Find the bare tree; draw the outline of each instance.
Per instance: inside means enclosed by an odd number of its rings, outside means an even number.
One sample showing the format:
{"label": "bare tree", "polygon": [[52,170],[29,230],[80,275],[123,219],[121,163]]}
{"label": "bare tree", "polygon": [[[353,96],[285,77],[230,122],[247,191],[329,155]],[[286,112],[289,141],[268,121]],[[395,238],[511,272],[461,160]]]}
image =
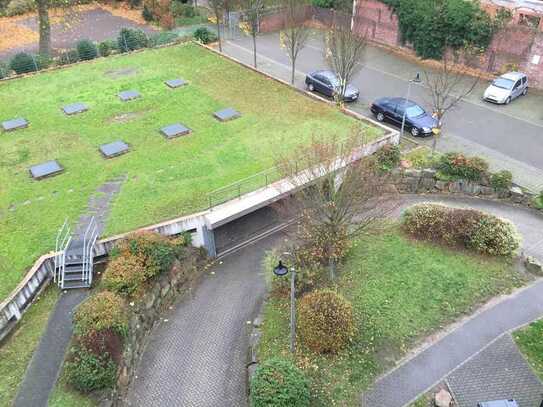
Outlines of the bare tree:
{"label": "bare tree", "polygon": [[258,34],[259,30],[259,26],[262,15],[265,8],[265,0],[242,0],[242,6],[245,10],[244,11],[244,17],[246,24],[248,34],[252,36],[253,44],[254,66],[257,69],[257,55],[256,38]]}
{"label": "bare tree", "polygon": [[209,0],[209,5],[211,8],[213,13],[216,20],[217,36],[218,34],[219,51],[222,52],[221,26],[220,26],[225,12],[226,0]]}
{"label": "bare tree", "polygon": [[[423,82],[428,89],[433,115],[437,121],[437,125],[434,131],[434,136],[432,146],[432,154],[436,150],[438,138],[441,134],[445,115],[473,91],[480,79],[478,76],[474,77],[470,75],[470,69],[464,65],[456,65],[451,62],[449,54],[445,52],[436,70],[425,70]],[[466,55],[470,53],[469,49],[464,51]]]}
{"label": "bare tree", "polygon": [[284,177],[290,181],[298,191],[295,197],[296,205],[301,211],[297,238],[308,247],[310,257],[315,261],[328,265],[331,279],[335,278],[336,264],[345,256],[351,240],[362,231],[377,225],[378,221],[395,209],[398,202],[395,195],[391,190],[387,175],[378,169],[373,160],[362,157],[363,136],[356,134],[346,140],[341,140],[335,136],[326,140],[315,138],[308,145],[300,147],[288,155],[280,159],[277,166]]}
{"label": "bare tree", "polygon": [[310,33],[309,29],[304,23],[306,7],[309,3],[305,0],[281,0],[281,5],[284,9],[285,16],[284,27],[280,34],[280,41],[281,47],[285,49],[290,60],[292,69],[291,74],[291,82],[293,85],[295,81],[296,61],[299,54],[306,44]]}
{"label": "bare tree", "polygon": [[338,78],[338,82],[334,84],[336,101],[339,105],[343,104],[347,86],[357,72],[361,71],[367,43],[366,35],[361,36],[355,33],[351,29],[349,19],[342,14],[335,17],[331,29],[325,34],[325,59],[330,68],[335,72]]}

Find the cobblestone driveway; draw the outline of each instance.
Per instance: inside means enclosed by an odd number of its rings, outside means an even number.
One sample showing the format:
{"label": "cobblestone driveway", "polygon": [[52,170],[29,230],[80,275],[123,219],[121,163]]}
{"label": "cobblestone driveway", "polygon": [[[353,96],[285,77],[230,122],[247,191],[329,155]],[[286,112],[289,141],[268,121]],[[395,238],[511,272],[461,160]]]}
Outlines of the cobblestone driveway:
{"label": "cobblestone driveway", "polygon": [[178,305],[152,335],[137,372],[137,378],[133,383],[129,398],[129,406],[173,406],[186,407],[245,406],[246,384],[245,363],[248,344],[248,321],[253,320],[265,293],[265,285],[261,270],[261,261],[266,249],[272,247],[277,239],[281,238],[281,234],[275,234],[224,258],[222,264],[216,264],[194,292],[192,297]]}

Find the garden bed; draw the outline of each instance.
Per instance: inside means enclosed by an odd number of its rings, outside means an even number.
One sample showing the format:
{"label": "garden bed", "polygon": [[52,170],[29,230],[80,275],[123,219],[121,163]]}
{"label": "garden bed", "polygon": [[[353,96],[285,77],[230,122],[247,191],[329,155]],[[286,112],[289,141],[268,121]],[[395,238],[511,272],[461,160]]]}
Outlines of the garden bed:
{"label": "garden bed", "polygon": [[[299,346],[294,360],[311,381],[312,406],[358,405],[360,393],[370,385],[378,375],[390,367],[410,350],[418,341],[472,310],[477,306],[493,296],[507,292],[523,284],[528,278],[517,273],[509,260],[485,257],[413,240],[403,235],[395,225],[377,235],[365,235],[357,240],[341,270],[337,285],[338,292],[351,301],[357,324],[357,332],[352,345],[335,356],[317,355]],[[263,333],[258,352],[260,362],[278,355],[291,358],[288,348],[289,312],[289,299],[272,295],[264,308]]]}
{"label": "garden bed", "polygon": [[[0,201],[0,298],[4,298],[17,284],[24,272],[40,254],[53,248],[56,230],[66,217],[73,221],[84,212],[89,199],[100,185],[113,177],[128,176],[112,208],[106,234],[118,233],[204,208],[208,192],[271,167],[277,152],[291,149],[317,133],[348,135],[353,129],[363,127],[368,138],[378,137],[382,132],[343,114],[331,106],[303,96],[294,90],[240,66],[195,45],[191,44],[145,51],[125,56],[101,59],[69,68],[0,83],[0,119],[23,117],[30,122],[29,128],[0,134],[0,184],[2,188]],[[65,169],[64,173],[42,181],[30,180],[28,167],[52,159],[58,160]],[[120,138],[130,146],[128,154],[105,161],[98,151],[99,146]],[[192,134],[175,140],[165,140],[159,133],[159,128],[180,122],[192,130]],[[213,112],[229,107],[236,108],[243,118],[227,123],[220,123],[212,117]],[[66,117],[60,107],[75,102],[84,102],[90,110],[74,117]],[[166,88],[164,81],[178,77],[188,80],[189,86],[174,90]],[[134,89],[143,96],[130,102],[122,102],[117,97],[118,92]]]}

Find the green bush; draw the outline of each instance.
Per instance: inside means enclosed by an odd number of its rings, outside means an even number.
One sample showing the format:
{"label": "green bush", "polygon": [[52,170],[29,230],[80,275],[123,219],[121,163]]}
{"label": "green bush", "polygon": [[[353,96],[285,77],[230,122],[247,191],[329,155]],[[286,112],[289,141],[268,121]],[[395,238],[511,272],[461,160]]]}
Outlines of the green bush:
{"label": "green bush", "polygon": [[79,54],[77,50],[73,49],[62,52],[57,59],[57,64],[60,65],[68,65],[79,61]]}
{"label": "green bush", "polygon": [[11,0],[8,4],[5,13],[6,16],[10,16],[21,15],[31,11],[35,10],[35,4],[34,0]]}
{"label": "green bush", "polygon": [[119,50],[122,52],[126,52],[135,50],[147,47],[148,43],[148,39],[146,35],[142,30],[124,28],[120,31],[117,42]]}
{"label": "green bush", "polygon": [[381,171],[389,171],[395,168],[399,165],[401,157],[401,153],[400,149],[398,145],[387,144],[379,150],[375,154],[378,166]]}
{"label": "green bush", "polygon": [[17,54],[10,60],[10,69],[14,71],[18,74],[22,74],[36,71],[40,70],[40,59],[33,55],[26,53],[22,52]]}
{"label": "green bush", "polygon": [[176,17],[181,17],[192,18],[199,14],[198,13],[196,9],[190,4],[183,3],[178,1],[173,1],[171,5],[171,11],[173,16]]}
{"label": "green bush", "polygon": [[485,50],[491,42],[494,29],[494,24],[492,19],[485,11],[481,9],[478,3],[465,0],[445,0],[439,3],[432,0],[385,0],[386,3],[394,7],[398,16],[400,32],[403,40],[412,44],[418,56],[424,58],[441,59],[446,46],[456,49],[462,49],[466,47]]}
{"label": "green bush", "polygon": [[154,21],[155,18],[154,15],[148,6],[145,4],[142,11],[142,17],[143,17],[145,21],[150,22]]}
{"label": "green bush", "polygon": [[178,34],[174,32],[170,31],[163,31],[165,32],[156,33],[149,37],[149,47],[154,47],[172,43],[176,42],[179,38]]}
{"label": "green bush", "polygon": [[456,153],[448,153],[441,156],[436,167],[439,172],[451,179],[463,179],[473,181],[480,181],[488,174],[488,163],[480,157],[467,157],[461,153]]}
{"label": "green bush", "polygon": [[74,317],[74,331],[76,335],[85,336],[93,334],[100,331],[110,330],[122,336],[126,336],[128,328],[128,318],[124,301],[121,297],[114,293],[109,291],[101,291],[89,298],[77,308]]}
{"label": "green bush", "polygon": [[470,247],[482,253],[498,256],[514,257],[517,253],[520,246],[520,237],[514,225],[509,221],[492,216],[486,216],[479,222],[478,226],[473,232],[470,237],[469,246]]}
{"label": "green bush", "polygon": [[250,383],[250,401],[252,407],[308,407],[310,400],[309,383],[302,372],[290,361],[278,358],[272,358],[261,364],[256,370],[255,374]]}
{"label": "green bush", "polygon": [[94,59],[98,57],[98,51],[96,45],[92,41],[85,39],[79,41],[76,45],[76,47],[80,60],[90,60]]}
{"label": "green bush", "polygon": [[502,190],[511,188],[512,184],[512,173],[507,170],[503,170],[492,174],[490,180],[492,187],[496,190]]}
{"label": "green bush", "polygon": [[402,229],[416,238],[452,245],[458,245],[475,250],[483,254],[513,257],[520,247],[520,237],[514,225],[508,221],[496,217],[477,210],[453,208],[438,204],[425,203],[412,206],[405,211],[402,218]]}
{"label": "green bush", "polygon": [[117,375],[117,366],[111,358],[109,354],[96,355],[83,347],[76,346],[72,349],[68,360],[65,366],[68,383],[80,392],[87,393],[97,390],[112,388],[115,383]]}
{"label": "green bush", "polygon": [[130,254],[122,254],[110,261],[103,275],[102,280],[103,286],[121,295],[130,296],[134,295],[139,288],[148,280],[148,270],[146,269],[144,259],[138,257]]}
{"label": "green bush", "polygon": [[9,76],[10,69],[9,68],[5,63],[1,62],[0,63],[0,79],[3,79]]}
{"label": "green bush", "polygon": [[107,57],[112,54],[112,52],[116,50],[117,49],[117,45],[114,41],[110,40],[106,40],[104,41],[99,43],[98,45],[98,49],[99,55],[103,57]]}
{"label": "green bush", "polygon": [[337,353],[346,347],[353,339],[355,332],[355,328],[352,305],[339,294],[330,290],[318,290],[304,296],[299,303],[298,312],[298,335],[303,345],[315,352],[320,353]]}
{"label": "green bush", "polygon": [[313,6],[323,8],[334,8],[336,3],[335,0],[312,0],[311,2]]}
{"label": "green bush", "polygon": [[204,44],[208,44],[216,41],[217,39],[217,35],[205,27],[199,27],[201,28],[196,29],[194,33],[194,38],[198,41]]}

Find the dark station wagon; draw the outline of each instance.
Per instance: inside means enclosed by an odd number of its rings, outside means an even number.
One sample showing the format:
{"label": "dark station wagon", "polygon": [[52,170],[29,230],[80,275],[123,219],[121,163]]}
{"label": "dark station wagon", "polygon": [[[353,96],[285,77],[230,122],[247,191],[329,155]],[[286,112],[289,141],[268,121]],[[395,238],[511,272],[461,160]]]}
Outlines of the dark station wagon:
{"label": "dark station wagon", "polygon": [[[337,76],[334,72],[326,70],[310,72],[306,77],[305,81],[307,89],[312,92],[315,91],[329,97],[334,97],[334,96],[339,85],[339,80]],[[359,90],[355,87],[349,84],[348,84],[345,91],[344,101],[349,102],[355,102],[359,97]]]}

